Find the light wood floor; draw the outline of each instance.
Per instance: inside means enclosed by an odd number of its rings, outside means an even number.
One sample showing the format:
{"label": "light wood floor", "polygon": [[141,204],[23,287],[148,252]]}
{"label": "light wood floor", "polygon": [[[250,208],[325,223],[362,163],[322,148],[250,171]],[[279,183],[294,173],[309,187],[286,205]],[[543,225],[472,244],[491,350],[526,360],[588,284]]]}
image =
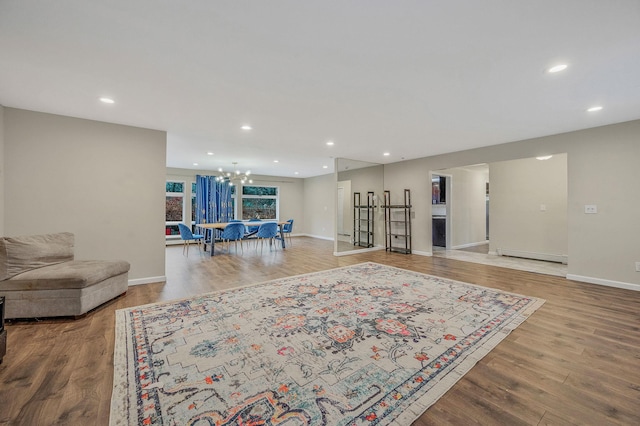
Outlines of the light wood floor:
{"label": "light wood floor", "polygon": [[98,308],[80,319],[52,319],[41,321],[16,321],[8,324],[8,351],[0,368],[0,425],[107,425],[113,377],[114,311],[121,308],[183,297],[298,274],[328,269],[366,261],[371,261],[546,299],[545,304],[483,359],[419,419],[414,425],[490,425],[636,425],[640,424],[640,293],[569,281],[563,278],[441,258],[380,252],[333,257],[333,242],[301,237],[293,239],[293,245],[285,250],[257,252],[246,248],[243,255],[223,254],[211,258],[192,248],[188,258],[183,256],[181,247],[167,247],[167,282],[131,287],[126,295]]}

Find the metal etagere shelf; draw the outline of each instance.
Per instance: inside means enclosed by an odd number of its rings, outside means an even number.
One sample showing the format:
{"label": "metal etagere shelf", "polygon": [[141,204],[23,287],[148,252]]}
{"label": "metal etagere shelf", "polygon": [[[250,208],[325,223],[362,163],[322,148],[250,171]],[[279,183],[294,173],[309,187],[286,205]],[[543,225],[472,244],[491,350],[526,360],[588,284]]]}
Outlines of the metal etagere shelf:
{"label": "metal etagere shelf", "polygon": [[410,254],[411,250],[411,198],[409,189],[404,189],[404,204],[399,204],[395,205],[391,204],[391,198],[390,191],[386,190],[384,192],[385,230],[385,247],[386,251]]}
{"label": "metal etagere shelf", "polygon": [[362,204],[361,196],[361,192],[354,192],[353,196],[354,220],[354,230],[353,235],[354,241],[354,245],[367,248],[374,246],[374,192],[368,191],[366,199],[366,204]]}

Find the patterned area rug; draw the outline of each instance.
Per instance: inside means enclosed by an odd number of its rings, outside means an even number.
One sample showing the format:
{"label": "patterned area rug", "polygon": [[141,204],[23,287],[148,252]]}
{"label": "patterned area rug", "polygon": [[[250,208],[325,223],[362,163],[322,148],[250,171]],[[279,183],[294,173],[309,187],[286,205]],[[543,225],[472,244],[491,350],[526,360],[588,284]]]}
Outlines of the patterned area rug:
{"label": "patterned area rug", "polygon": [[154,304],[117,311],[114,383],[110,425],[408,425],[419,416],[516,327],[543,304],[542,300],[372,263],[363,264],[276,280],[252,286],[219,292],[174,302]]}

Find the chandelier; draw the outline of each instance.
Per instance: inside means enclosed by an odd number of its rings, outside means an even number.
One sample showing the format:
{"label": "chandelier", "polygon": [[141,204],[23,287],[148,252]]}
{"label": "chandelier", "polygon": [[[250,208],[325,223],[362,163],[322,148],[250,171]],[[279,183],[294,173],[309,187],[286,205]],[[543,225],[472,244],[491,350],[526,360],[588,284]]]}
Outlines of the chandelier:
{"label": "chandelier", "polygon": [[219,176],[216,177],[216,181],[221,182],[228,182],[230,186],[238,183],[238,182],[244,185],[246,182],[253,183],[253,182],[249,177],[252,171],[246,171],[245,173],[241,173],[237,168],[237,162],[233,162],[233,172],[224,172],[222,168],[218,168]]}

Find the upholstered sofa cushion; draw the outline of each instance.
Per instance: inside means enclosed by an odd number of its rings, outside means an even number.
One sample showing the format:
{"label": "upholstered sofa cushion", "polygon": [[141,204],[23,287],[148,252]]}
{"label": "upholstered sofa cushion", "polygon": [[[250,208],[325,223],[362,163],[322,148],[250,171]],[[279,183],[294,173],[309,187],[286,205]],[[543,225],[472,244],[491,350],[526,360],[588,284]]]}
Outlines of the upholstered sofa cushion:
{"label": "upholstered sofa cushion", "polygon": [[24,272],[0,283],[0,290],[9,291],[42,290],[73,289],[79,289],[91,286],[112,277],[129,272],[130,264],[125,261],[76,260],[63,263],[51,265],[45,268],[39,268]]}
{"label": "upholstered sofa cushion", "polygon": [[67,232],[62,233],[15,237],[6,237],[0,238],[0,280],[5,280],[25,272],[48,266],[70,261],[74,260],[74,234]]}

